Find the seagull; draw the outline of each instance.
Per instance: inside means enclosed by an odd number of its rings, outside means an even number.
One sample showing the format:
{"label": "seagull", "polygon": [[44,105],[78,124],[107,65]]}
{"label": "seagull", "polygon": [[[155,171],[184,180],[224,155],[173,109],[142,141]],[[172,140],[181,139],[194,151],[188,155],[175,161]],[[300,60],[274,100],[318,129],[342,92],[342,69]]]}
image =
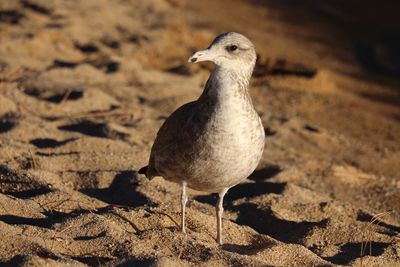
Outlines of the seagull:
{"label": "seagull", "polygon": [[196,52],[189,58],[188,62],[195,63],[205,61],[212,61],[216,66],[210,76],[200,97],[195,101],[187,103],[180,107],[168,117],[159,130],[152,148],[148,165],[139,170],[139,174],[145,174],[147,178],[151,179],[156,176],[161,176],[165,179],[181,185],[181,231],[185,234],[185,210],[187,199],[186,187],[201,191],[215,193],[219,195],[216,205],[217,229],[217,236],[216,240],[219,245],[223,244],[222,231],[223,199],[228,190],[248,177],[256,168],[263,154],[265,138],[265,132],[260,118],[253,105],[248,89],[250,80],[256,61],[256,54],[254,46],[244,35],[234,32],[228,32],[219,35],[214,39],[207,49]]}

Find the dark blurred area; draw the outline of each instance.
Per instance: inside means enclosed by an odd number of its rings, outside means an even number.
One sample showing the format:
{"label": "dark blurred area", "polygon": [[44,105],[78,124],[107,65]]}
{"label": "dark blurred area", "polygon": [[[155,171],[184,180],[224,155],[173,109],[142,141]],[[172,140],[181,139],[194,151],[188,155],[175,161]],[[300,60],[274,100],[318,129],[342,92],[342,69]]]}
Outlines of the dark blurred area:
{"label": "dark blurred area", "polygon": [[283,21],[303,28],[307,31],[317,31],[321,37],[321,31],[326,33],[326,41],[332,41],[336,43],[350,43],[354,50],[354,53],[360,64],[368,71],[374,73],[388,75],[398,78],[400,74],[400,1],[391,1],[357,0],[353,1],[339,0],[329,0],[325,1],[311,0],[300,1],[288,0],[279,1],[259,0],[251,0],[254,4],[261,5],[265,5],[278,11]]}

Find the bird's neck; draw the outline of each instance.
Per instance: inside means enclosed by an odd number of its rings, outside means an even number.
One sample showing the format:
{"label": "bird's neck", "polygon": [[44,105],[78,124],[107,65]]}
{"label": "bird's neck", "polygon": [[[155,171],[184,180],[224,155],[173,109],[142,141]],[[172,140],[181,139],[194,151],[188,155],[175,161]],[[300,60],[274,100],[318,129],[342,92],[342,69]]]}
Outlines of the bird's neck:
{"label": "bird's neck", "polygon": [[243,66],[239,68],[234,69],[217,66],[215,70],[211,74],[205,88],[203,93],[200,99],[211,98],[219,102],[219,103],[229,101],[233,99],[240,98],[249,98],[248,88],[250,80],[253,70],[253,66]]}

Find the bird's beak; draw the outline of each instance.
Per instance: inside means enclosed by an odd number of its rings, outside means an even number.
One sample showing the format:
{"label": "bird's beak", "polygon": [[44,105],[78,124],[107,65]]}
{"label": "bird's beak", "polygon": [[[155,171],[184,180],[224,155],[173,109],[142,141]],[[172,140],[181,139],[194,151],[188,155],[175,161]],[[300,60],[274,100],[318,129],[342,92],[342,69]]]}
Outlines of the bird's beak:
{"label": "bird's beak", "polygon": [[203,61],[211,61],[213,58],[211,51],[209,49],[205,49],[194,53],[188,60],[188,62],[195,63]]}

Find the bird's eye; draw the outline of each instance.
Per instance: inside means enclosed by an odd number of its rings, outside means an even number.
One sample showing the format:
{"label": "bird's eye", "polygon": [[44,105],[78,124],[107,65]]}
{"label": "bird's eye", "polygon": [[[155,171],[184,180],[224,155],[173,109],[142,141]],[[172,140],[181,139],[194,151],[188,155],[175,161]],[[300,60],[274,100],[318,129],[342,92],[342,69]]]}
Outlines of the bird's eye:
{"label": "bird's eye", "polygon": [[238,46],[234,45],[230,45],[226,47],[226,49],[228,52],[232,52],[236,50],[237,50]]}

